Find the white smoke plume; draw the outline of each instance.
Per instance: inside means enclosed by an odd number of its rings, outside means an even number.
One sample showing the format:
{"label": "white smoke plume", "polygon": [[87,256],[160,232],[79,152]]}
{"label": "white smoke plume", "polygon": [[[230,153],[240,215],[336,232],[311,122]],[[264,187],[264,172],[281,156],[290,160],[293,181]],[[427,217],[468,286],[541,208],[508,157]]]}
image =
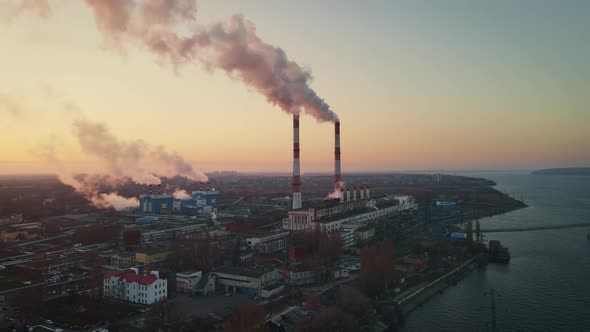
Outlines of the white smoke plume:
{"label": "white smoke plume", "polygon": [[84,152],[97,158],[99,163],[105,167],[106,175],[96,175],[81,177],[75,177],[70,173],[60,174],[60,180],[66,184],[70,185],[81,193],[97,207],[102,208],[112,207],[118,210],[140,206],[136,198],[125,198],[115,192],[101,193],[101,186],[107,185],[116,188],[129,179],[139,184],[154,185],[161,184],[160,176],[184,176],[194,181],[207,181],[207,176],[194,168],[191,164],[174,151],[167,151],[163,146],[152,146],[140,140],[132,141],[124,141],[113,135],[105,124],[93,122],[79,116],[72,124],[74,134]]}
{"label": "white smoke plume", "polygon": [[17,117],[22,115],[23,111],[23,101],[16,96],[2,93],[0,93],[0,112],[5,112],[12,116]]}
{"label": "white smoke plume", "polygon": [[341,197],[344,193],[341,189],[345,189],[346,187],[345,183],[344,181],[340,181],[337,185],[334,191],[328,194],[326,198],[324,199],[340,199]]}
{"label": "white smoke plume", "polygon": [[[40,143],[30,151],[33,155],[46,162],[58,175],[61,182],[72,187],[99,208],[110,208],[121,209],[139,205],[135,198],[125,198],[116,192],[117,188],[131,180],[136,183],[157,185],[161,183],[160,177],[183,176],[194,181],[207,181],[207,177],[204,173],[197,170],[187,161],[174,151],[170,151],[161,146],[153,146],[140,140],[126,141],[120,139],[110,132],[109,128],[104,124],[90,121],[83,116],[79,108],[73,103],[63,101],[59,103],[65,114],[72,118],[72,132],[83,152],[96,158],[97,164],[103,174],[90,174],[75,176],[76,172],[69,168],[67,164],[62,162],[58,155],[62,141],[60,137],[52,136],[45,141]],[[31,107],[24,99],[12,94],[0,92],[0,110],[19,117],[24,114],[32,114]],[[47,104],[56,100],[48,99]],[[29,117],[24,117],[20,119],[26,121]]]}
{"label": "white smoke plume", "polygon": [[93,200],[93,204],[98,207],[108,208],[112,207],[116,210],[122,210],[126,209],[135,208],[139,206],[139,202],[137,198],[133,197],[129,198],[121,197],[118,193],[114,192],[112,193],[101,193],[98,197]]}
{"label": "white smoke plume", "polygon": [[36,12],[34,13],[43,18],[48,18],[51,13],[51,8],[48,0],[23,0],[19,1],[5,0],[0,1],[0,14],[2,14],[0,17],[6,20],[9,20],[19,15],[24,12],[31,11]]}
{"label": "white smoke plume", "polygon": [[[76,176],[69,172],[65,168],[61,167],[58,175],[61,182],[74,188],[77,192],[81,194],[97,208],[112,208],[116,210],[121,210],[138,207],[140,202],[134,197],[129,198],[122,196],[115,191],[106,193],[102,192],[105,186],[115,188],[123,184],[128,179],[117,178],[107,175],[99,175],[95,174],[91,175],[80,175]],[[61,166],[57,158],[53,157],[53,162]]]}
{"label": "white smoke plume", "polygon": [[104,124],[92,122],[80,117],[73,122],[74,133],[83,151],[98,158],[101,163],[106,167],[107,172],[116,178],[127,177],[140,184],[155,185],[161,183],[160,176],[173,176],[177,175],[184,176],[194,181],[207,181],[207,176],[203,173],[194,169],[192,165],[175,152],[170,152],[161,146],[152,146],[140,140],[132,141],[123,141],[114,136]]}
{"label": "white smoke plume", "polygon": [[[337,121],[338,117],[329,106],[310,86],[313,77],[310,72],[288,58],[285,52],[280,48],[267,43],[257,35],[255,24],[238,14],[231,17],[227,23],[217,23],[207,26],[196,24],[197,5],[195,0],[85,0],[86,4],[92,9],[98,29],[102,32],[107,42],[122,50],[127,42],[146,49],[160,58],[169,61],[176,69],[185,64],[196,63],[202,65],[210,71],[222,70],[231,78],[237,79],[251,87],[264,96],[271,103],[278,106],[284,111],[290,113],[306,112],[320,121]],[[38,5],[37,11],[41,13],[49,13],[48,1],[31,1],[25,9],[32,5]],[[191,31],[186,34],[179,31]]]}
{"label": "white smoke plume", "polygon": [[184,200],[189,199],[192,197],[186,190],[182,190],[178,189],[180,190],[175,190],[173,193],[173,197],[176,199]]}

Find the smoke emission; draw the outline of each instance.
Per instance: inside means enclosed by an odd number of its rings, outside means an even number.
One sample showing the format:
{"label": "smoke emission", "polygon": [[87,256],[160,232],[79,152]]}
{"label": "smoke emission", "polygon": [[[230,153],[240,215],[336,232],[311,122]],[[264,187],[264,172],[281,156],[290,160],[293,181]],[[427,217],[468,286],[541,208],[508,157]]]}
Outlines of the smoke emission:
{"label": "smoke emission", "polygon": [[[62,142],[61,137],[53,136],[35,146],[30,152],[37,157],[53,167],[61,182],[72,187],[97,207],[121,209],[139,205],[135,198],[126,198],[118,194],[117,190],[121,185],[130,181],[140,184],[161,184],[160,177],[168,177],[181,176],[193,181],[207,181],[208,177],[204,173],[197,170],[187,161],[175,151],[170,151],[162,146],[154,146],[140,140],[130,141],[121,140],[113,134],[105,124],[90,121],[83,116],[82,112],[75,104],[68,101],[56,100],[53,92],[44,103],[57,103],[65,115],[72,119],[72,133],[81,147],[82,151],[96,158],[97,164],[101,167],[103,174],[77,175],[58,157],[59,147]],[[26,121],[30,118],[19,115],[34,113],[24,99],[9,93],[0,92],[0,111],[16,115],[19,120]]]}
{"label": "smoke emission", "polygon": [[121,140],[114,136],[104,124],[91,122],[83,118],[79,118],[73,122],[73,131],[83,151],[98,158],[106,167],[109,174],[117,178],[124,177],[129,177],[135,182],[141,184],[161,184],[159,176],[173,176],[177,175],[184,176],[194,181],[207,181],[207,176],[203,173],[195,170],[192,165],[175,152],[170,152],[161,146],[154,147],[140,140],[128,142]]}
{"label": "smoke emission", "polygon": [[[232,79],[238,79],[264,96],[268,102],[278,106],[285,112],[294,113],[306,112],[321,122],[339,120],[330,107],[310,86],[312,74],[290,59],[282,49],[264,42],[257,34],[255,24],[239,14],[233,15],[228,22],[203,26],[196,23],[197,6],[195,0],[84,0],[93,12],[97,27],[104,36],[106,42],[115,48],[122,50],[129,43],[148,50],[160,59],[168,60],[176,70],[183,65],[193,63],[201,65],[209,71],[222,70]],[[22,1],[21,9],[34,9],[39,13],[50,13],[49,2],[39,1]],[[17,15],[19,10],[11,14]]]}
{"label": "smoke emission", "polygon": [[187,191],[185,190],[177,190],[173,192],[173,197],[177,199],[185,200],[186,199],[190,199],[191,197]]}
{"label": "smoke emission", "polygon": [[0,111],[5,112],[13,116],[20,116],[23,112],[22,105],[22,101],[17,98],[16,96],[0,93]]}
{"label": "smoke emission", "polygon": [[9,20],[17,16],[23,12],[32,11],[39,16],[43,18],[48,18],[51,13],[51,8],[48,0],[25,0],[19,1],[5,0],[0,1],[0,14],[4,14],[0,16],[0,17],[6,20]]}
{"label": "smoke emission", "polygon": [[340,199],[343,193],[341,190],[341,188],[346,188],[345,182],[343,181],[339,181],[338,184],[333,192],[329,193],[325,199]]}

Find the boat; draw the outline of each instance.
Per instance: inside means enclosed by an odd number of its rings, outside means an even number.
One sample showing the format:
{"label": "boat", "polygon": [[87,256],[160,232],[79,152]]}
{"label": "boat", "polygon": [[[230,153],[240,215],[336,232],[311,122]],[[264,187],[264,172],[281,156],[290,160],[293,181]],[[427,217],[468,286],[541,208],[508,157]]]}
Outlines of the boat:
{"label": "boat", "polygon": [[500,240],[493,240],[489,241],[487,254],[489,262],[502,263],[509,263],[510,259],[510,253],[508,248],[502,246]]}

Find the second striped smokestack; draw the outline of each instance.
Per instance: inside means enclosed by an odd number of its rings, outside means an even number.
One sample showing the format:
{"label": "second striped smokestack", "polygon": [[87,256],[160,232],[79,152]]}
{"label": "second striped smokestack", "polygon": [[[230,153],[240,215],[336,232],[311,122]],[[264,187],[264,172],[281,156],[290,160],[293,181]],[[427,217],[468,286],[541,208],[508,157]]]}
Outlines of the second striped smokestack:
{"label": "second striped smokestack", "polygon": [[292,202],[292,209],[298,209],[302,207],[301,183],[300,174],[300,162],[299,129],[299,114],[293,114],[293,168],[292,189],[292,193],[293,197]]}
{"label": "second striped smokestack", "polygon": [[335,124],[335,158],[334,181],[334,192],[340,192],[341,186],[341,179],[342,181],[341,172],[341,162],[340,139],[340,123],[338,120]]}

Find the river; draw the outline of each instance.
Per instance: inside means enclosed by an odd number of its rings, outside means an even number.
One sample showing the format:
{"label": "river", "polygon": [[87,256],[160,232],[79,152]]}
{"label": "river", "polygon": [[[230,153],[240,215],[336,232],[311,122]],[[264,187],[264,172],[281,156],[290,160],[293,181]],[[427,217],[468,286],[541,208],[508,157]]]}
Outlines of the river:
{"label": "river", "polygon": [[[400,331],[491,331],[490,297],[483,294],[493,288],[500,295],[496,297],[497,331],[590,331],[590,242],[587,238],[588,227],[524,232],[490,233],[485,239],[497,239],[510,249],[512,259],[509,265],[491,264],[485,269],[471,273],[455,286],[451,286],[425,303],[423,307],[411,312]],[[590,222],[590,177],[532,175],[528,172],[485,172],[459,174],[494,180],[497,184],[496,188],[526,202],[531,207],[480,220],[482,229],[534,226]]]}

